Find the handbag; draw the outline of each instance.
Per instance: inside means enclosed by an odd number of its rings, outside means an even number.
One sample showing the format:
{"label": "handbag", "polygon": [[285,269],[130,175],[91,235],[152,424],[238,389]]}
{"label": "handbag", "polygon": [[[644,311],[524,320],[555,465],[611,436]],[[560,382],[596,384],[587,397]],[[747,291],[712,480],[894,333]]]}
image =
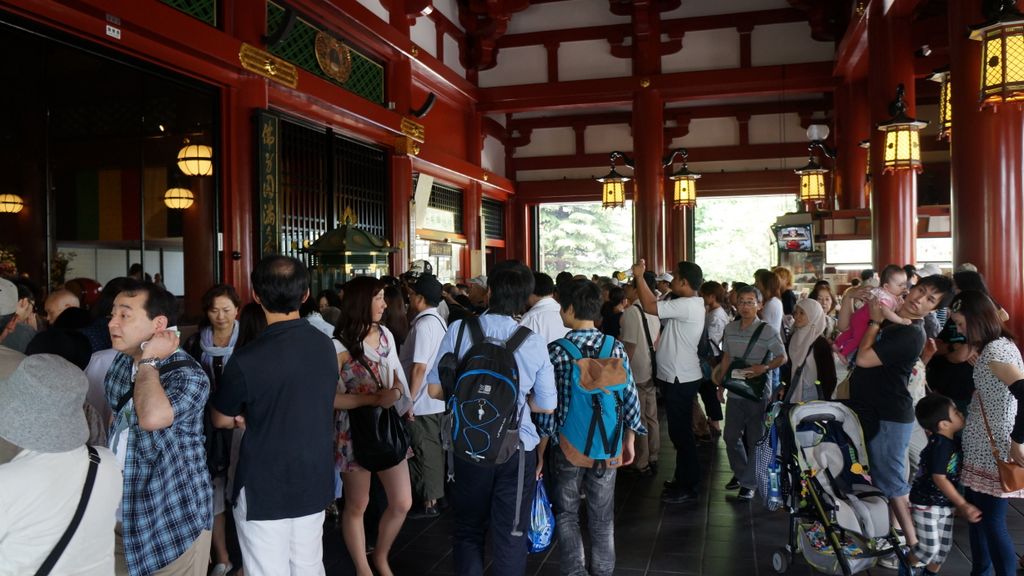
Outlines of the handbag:
{"label": "handbag", "polygon": [[[739,375],[751,366],[746,359],[752,351],[765,325],[762,321],[755,330],[749,341],[743,356],[739,359],[733,360],[729,365],[722,386],[727,390],[749,400],[762,400],[768,378],[767,373],[757,376],[745,377]],[[767,361],[768,353],[767,351],[763,361]]]}
{"label": "handbag", "polygon": [[1002,490],[1007,493],[1017,492],[1024,489],[1024,468],[1012,461],[1004,460],[1001,455],[996,445],[991,431],[982,399],[979,393],[976,390],[975,394],[982,413],[984,423],[994,458],[997,465]]}
{"label": "handbag", "polygon": [[50,573],[62,555],[76,531],[85,513],[95,481],[101,459],[96,449],[87,445],[89,464],[86,478],[78,505],[70,523],[58,542],[34,575],[39,576],[45,576]]}
{"label": "handbag", "polygon": [[[349,417],[354,459],[362,467],[371,472],[376,472],[393,467],[405,459],[410,445],[409,436],[401,416],[394,405],[388,408],[377,406],[365,406],[349,410]],[[380,391],[386,388],[377,375],[370,367],[363,356],[358,361],[370,373]]]}

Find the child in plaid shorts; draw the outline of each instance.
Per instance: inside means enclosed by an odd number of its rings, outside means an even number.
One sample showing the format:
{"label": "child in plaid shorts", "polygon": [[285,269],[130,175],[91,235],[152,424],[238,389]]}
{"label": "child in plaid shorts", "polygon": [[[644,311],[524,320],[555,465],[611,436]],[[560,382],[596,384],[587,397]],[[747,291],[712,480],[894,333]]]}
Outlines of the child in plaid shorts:
{"label": "child in plaid shorts", "polygon": [[[909,557],[912,565],[925,564],[920,570],[914,569],[913,576],[921,576],[937,574],[952,547],[953,521],[954,509],[973,523],[980,520],[981,513],[976,507],[968,503],[957,489],[961,464],[961,449],[956,434],[964,428],[964,417],[949,398],[938,394],[930,394],[918,402],[915,411],[917,421],[928,434],[928,445],[921,451],[920,464],[910,492],[911,512],[918,540],[915,544],[908,542],[910,549]],[[907,576],[906,568],[901,565],[900,576]]]}

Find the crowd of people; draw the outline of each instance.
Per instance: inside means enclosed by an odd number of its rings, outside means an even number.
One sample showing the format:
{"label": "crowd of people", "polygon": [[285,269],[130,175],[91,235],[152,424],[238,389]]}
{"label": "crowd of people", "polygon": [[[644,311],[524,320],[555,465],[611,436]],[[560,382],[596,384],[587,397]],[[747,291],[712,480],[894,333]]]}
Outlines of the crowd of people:
{"label": "crowd of people", "polygon": [[[251,274],[252,301],[245,304],[233,286],[215,285],[204,294],[198,326],[186,339],[179,334],[179,299],[139,274],[110,281],[87,303],[75,289],[57,289],[42,299],[20,278],[0,283],[0,574],[35,573],[46,564],[58,574],[323,574],[324,514],[337,509],[345,545],[359,576],[392,574],[388,555],[407,517],[430,518],[452,509],[454,563],[457,574],[482,575],[487,541],[493,575],[525,574],[531,506],[540,481],[552,498],[561,573],[607,575],[615,571],[615,484],[620,471],[651,478],[660,470],[662,408],[676,457],[660,499],[669,505],[697,502],[701,480],[699,443],[723,438],[737,503],[751,501],[758,488],[754,450],[765,429],[765,412],[771,402],[843,401],[855,411],[865,432],[872,484],[887,497],[917,574],[936,574],[949,551],[954,513],[970,522],[972,574],[1015,574],[1018,562],[1006,523],[1008,499],[1024,496],[1001,483],[995,454],[1024,466],[1024,411],[1018,415],[1017,401],[1024,396],[1024,367],[1004,310],[990,296],[981,274],[968,265],[945,277],[935,266],[869,269],[841,296],[824,280],[800,295],[786,267],[756,270],[750,282],[707,280],[699,264],[680,261],[671,271],[651,272],[643,261],[607,277],[536,273],[511,260],[461,285],[442,284],[423,260],[399,277],[359,277],[313,296],[308,269],[297,259],[276,255],[259,261]],[[237,538],[242,566],[232,565],[229,539]]]}

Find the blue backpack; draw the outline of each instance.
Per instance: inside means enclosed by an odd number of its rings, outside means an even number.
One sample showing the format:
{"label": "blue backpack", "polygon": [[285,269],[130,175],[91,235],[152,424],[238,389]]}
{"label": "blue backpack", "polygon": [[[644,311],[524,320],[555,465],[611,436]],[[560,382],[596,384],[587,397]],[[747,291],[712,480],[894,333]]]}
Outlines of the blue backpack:
{"label": "blue backpack", "polygon": [[629,383],[629,378],[622,358],[615,358],[611,356],[615,339],[606,335],[596,356],[584,357],[580,349],[571,341],[565,338],[557,340],[553,343],[563,348],[572,358],[571,379],[569,396],[562,400],[568,404],[564,420],[560,426],[559,444],[567,459],[575,466],[586,468],[615,468],[622,464],[622,442],[625,406],[625,393]]}

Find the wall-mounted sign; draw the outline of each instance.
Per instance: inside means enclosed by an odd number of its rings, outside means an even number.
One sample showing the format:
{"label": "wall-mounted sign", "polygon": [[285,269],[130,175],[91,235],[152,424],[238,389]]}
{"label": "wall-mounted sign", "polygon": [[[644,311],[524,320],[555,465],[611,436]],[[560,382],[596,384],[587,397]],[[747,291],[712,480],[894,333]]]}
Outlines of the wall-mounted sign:
{"label": "wall-mounted sign", "polygon": [[430,257],[451,257],[453,252],[451,243],[431,242],[429,245],[428,253]]}
{"label": "wall-mounted sign", "polygon": [[328,76],[343,84],[348,81],[352,66],[352,57],[349,48],[338,40],[319,30],[316,35],[315,44],[315,50],[317,61],[322,71]]}
{"label": "wall-mounted sign", "polygon": [[453,212],[431,207],[426,207],[425,216],[420,228],[446,232],[455,232],[455,215]]}

